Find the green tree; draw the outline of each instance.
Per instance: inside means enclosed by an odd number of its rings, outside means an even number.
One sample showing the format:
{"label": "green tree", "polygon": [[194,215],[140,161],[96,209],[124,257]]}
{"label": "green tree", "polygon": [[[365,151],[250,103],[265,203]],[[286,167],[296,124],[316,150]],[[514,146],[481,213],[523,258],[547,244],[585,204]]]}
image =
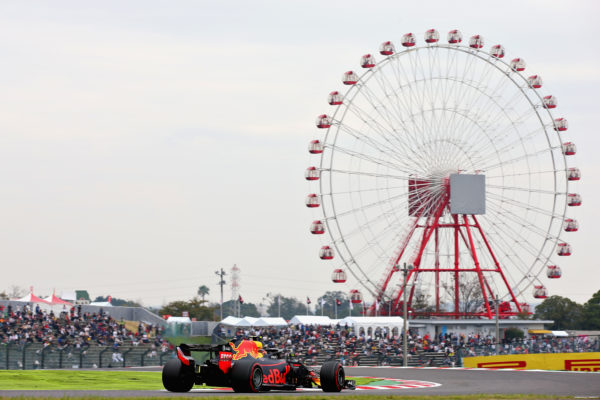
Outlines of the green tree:
{"label": "green tree", "polygon": [[9,298],[5,291],[4,291],[0,293],[0,300],[9,300]]}
{"label": "green tree", "polygon": [[[249,303],[244,303],[240,305],[240,313],[242,317],[248,316],[253,317],[261,317],[255,304]],[[223,312],[224,316],[234,315],[235,305],[236,307],[237,300],[228,300],[223,303]],[[215,306],[217,308],[220,306],[216,303]]]}
{"label": "green tree", "polygon": [[206,306],[206,302],[196,297],[195,297],[188,301],[176,301],[169,303],[161,308],[160,315],[182,316],[183,312],[188,312],[190,318],[195,318],[198,320],[214,320],[214,308]]}
{"label": "green tree", "polygon": [[279,309],[278,300],[280,301],[281,317],[287,320],[291,319],[296,315],[306,315],[306,304],[295,298],[291,297],[286,297],[279,294],[272,294],[270,293],[266,296],[270,299],[270,304],[267,309],[267,313],[272,317],[277,317]]}
{"label": "green tree", "polygon": [[[122,299],[113,297],[111,297],[111,304],[114,306],[122,306],[137,307],[141,307],[141,304],[135,301]],[[99,296],[94,299],[94,302],[104,302],[108,301],[108,296]]]}
{"label": "green tree", "polygon": [[582,329],[596,330],[600,329],[600,290],[593,295],[591,299],[586,302],[583,306],[582,315]]}
{"label": "green tree", "polygon": [[206,296],[209,294],[210,290],[206,285],[201,285],[198,289],[197,293],[202,299],[204,301]]}
{"label": "green tree", "polygon": [[535,318],[549,320],[553,320],[554,322],[549,328],[553,330],[575,329],[579,329],[581,326],[582,306],[571,300],[570,299],[555,295],[544,300],[541,304],[536,307],[535,314]]}
{"label": "green tree", "polygon": [[514,339],[520,338],[520,339],[524,338],[524,332],[520,329],[512,327],[505,329],[504,334],[504,336],[505,340],[510,342]]}
{"label": "green tree", "polygon": [[[337,309],[337,318],[340,319],[345,317],[349,315],[349,300],[348,296],[345,292],[339,291],[327,291],[326,293],[318,298],[316,302],[315,309],[315,315],[321,315],[323,310],[323,315],[328,316],[331,318],[335,318],[336,314],[336,307]],[[336,300],[339,300],[341,304],[338,307],[336,304]],[[321,306],[323,299],[324,301],[323,307]]]}

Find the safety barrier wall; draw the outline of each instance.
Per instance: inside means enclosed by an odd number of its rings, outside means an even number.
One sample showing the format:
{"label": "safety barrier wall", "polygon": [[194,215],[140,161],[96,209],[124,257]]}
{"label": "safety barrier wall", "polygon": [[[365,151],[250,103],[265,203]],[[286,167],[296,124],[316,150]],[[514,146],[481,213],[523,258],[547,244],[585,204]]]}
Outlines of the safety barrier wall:
{"label": "safety barrier wall", "polygon": [[115,349],[111,346],[84,346],[80,347],[72,346],[59,347],[51,345],[47,346],[37,343],[27,343],[22,345],[12,344],[0,344],[0,369],[42,369],[101,368],[147,366],[155,366],[164,365],[166,361],[175,356],[173,351],[162,352],[150,346],[125,346]]}
{"label": "safety barrier wall", "polygon": [[506,368],[517,369],[556,370],[577,371],[600,372],[600,352],[588,352],[584,353],[553,353],[531,354],[523,354],[469,357],[463,357],[464,366],[470,368],[485,368],[502,369]]}

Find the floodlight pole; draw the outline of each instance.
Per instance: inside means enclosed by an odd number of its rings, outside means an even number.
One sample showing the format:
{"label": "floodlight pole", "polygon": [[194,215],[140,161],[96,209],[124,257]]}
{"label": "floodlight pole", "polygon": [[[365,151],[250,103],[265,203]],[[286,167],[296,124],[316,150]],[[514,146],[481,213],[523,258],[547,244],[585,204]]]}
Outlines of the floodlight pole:
{"label": "floodlight pole", "polygon": [[495,297],[495,318],[496,338],[496,354],[498,354],[498,349],[500,341],[499,324],[499,300],[497,294]]}
{"label": "floodlight pole", "polygon": [[408,271],[413,269],[412,265],[407,266],[405,262],[402,269],[404,278],[403,283],[403,366],[407,367],[408,350],[407,341],[408,334],[407,323],[407,297],[406,293],[407,285],[407,277]]}
{"label": "floodlight pole", "polygon": [[219,270],[215,271],[215,273],[220,279],[218,283],[219,286],[220,284],[220,291],[221,295],[220,302],[220,320],[223,320],[223,290],[224,286],[226,283],[224,279],[223,279],[226,274],[222,267],[219,272]]}

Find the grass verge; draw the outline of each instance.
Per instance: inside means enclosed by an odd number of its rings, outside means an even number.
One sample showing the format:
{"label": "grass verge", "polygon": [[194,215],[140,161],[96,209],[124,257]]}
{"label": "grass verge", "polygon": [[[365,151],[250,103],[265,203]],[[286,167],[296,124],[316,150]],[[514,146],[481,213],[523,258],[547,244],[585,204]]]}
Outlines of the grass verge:
{"label": "grass verge", "polygon": [[[0,372],[0,395],[2,390],[163,390],[161,372],[153,372],[89,370],[9,370]],[[354,378],[359,386],[382,380],[369,378]]]}
{"label": "grass verge", "polygon": [[[414,396],[377,394],[370,392],[368,397],[363,395],[352,394],[346,395],[294,395],[294,400],[364,400],[368,398],[374,398],[384,400],[487,400],[546,400],[571,399],[574,397],[556,396],[530,395],[493,395],[487,394],[444,396]],[[218,396],[211,396],[210,399],[234,400],[255,400],[261,397],[244,395],[232,395]],[[142,397],[121,397],[121,399],[130,400],[149,400],[180,399],[182,397],[154,396]],[[78,399],[108,400],[114,400],[114,397],[91,396],[86,396],[76,397],[70,396],[62,398],[73,400]],[[24,396],[18,398],[22,400],[59,399],[61,397],[54,397]],[[269,395],[268,400],[290,400],[289,395]],[[15,399],[0,396],[0,400]]]}

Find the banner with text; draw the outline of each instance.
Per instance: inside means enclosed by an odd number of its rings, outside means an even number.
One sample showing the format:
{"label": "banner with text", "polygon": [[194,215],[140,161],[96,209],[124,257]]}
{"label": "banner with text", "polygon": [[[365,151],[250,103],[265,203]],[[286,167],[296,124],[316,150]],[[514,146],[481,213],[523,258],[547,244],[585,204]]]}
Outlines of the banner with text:
{"label": "banner with text", "polygon": [[596,352],[592,353],[559,353],[537,354],[521,354],[490,356],[464,357],[464,367],[473,368],[484,368],[501,369],[505,368],[518,369],[560,370],[573,371],[581,371],[596,372],[600,371],[600,353]]}

